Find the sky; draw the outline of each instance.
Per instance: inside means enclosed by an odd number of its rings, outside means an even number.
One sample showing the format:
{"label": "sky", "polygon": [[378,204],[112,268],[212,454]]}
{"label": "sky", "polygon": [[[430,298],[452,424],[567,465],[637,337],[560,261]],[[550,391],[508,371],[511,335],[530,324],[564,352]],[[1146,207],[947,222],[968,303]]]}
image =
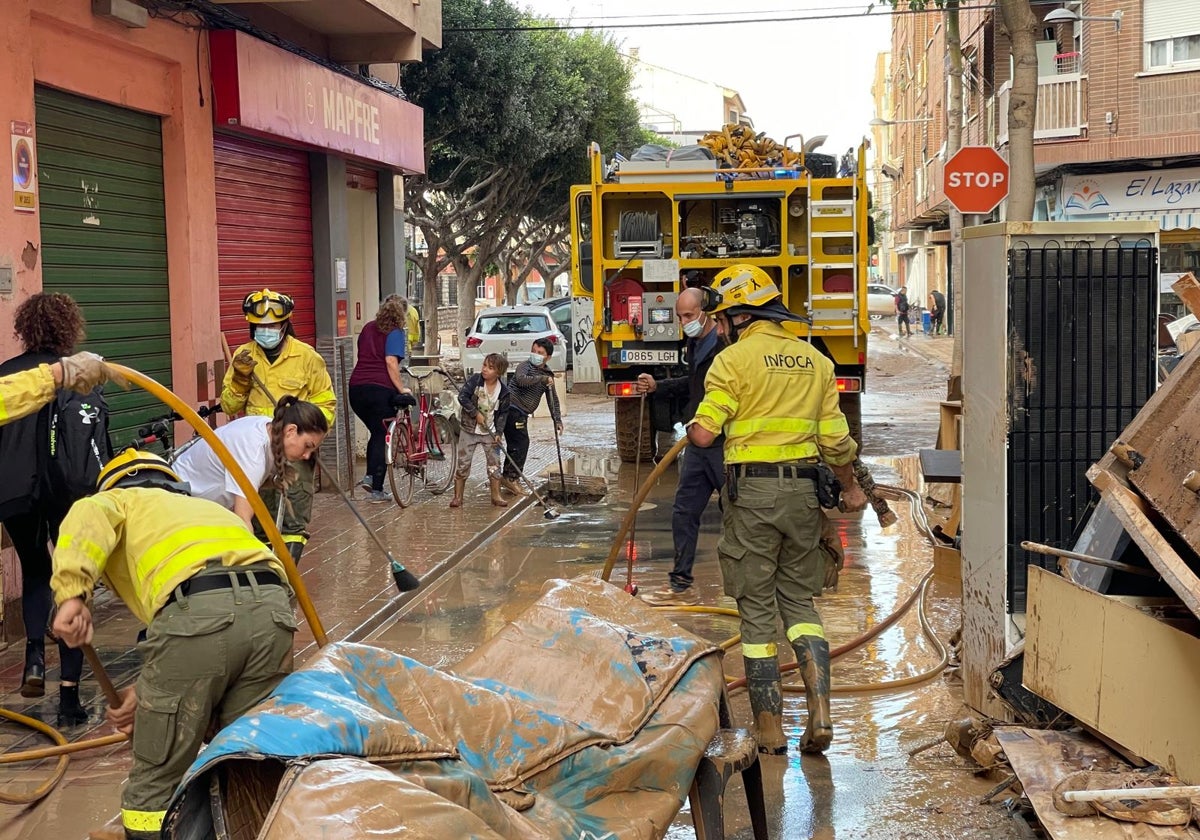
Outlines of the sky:
{"label": "sky", "polygon": [[[514,5],[560,20],[602,27],[613,35],[623,52],[638,47],[642,61],[731,88],[739,92],[756,129],[780,143],[790,134],[829,135],[822,152],[839,155],[871,132],[868,123],[875,116],[870,92],[876,55],[890,48],[891,19],[886,13],[887,2],[876,2],[874,12],[864,15],[871,0],[744,0],[740,3],[710,0],[513,0]],[[646,24],[815,17],[848,14],[854,16],[831,20],[802,20],[695,26],[625,27],[621,24]]]}

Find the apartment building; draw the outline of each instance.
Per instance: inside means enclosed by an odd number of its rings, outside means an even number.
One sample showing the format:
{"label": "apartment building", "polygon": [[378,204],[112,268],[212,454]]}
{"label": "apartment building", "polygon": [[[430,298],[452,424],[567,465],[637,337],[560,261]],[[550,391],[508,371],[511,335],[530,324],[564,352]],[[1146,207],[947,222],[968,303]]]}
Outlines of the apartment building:
{"label": "apartment building", "polygon": [[[1160,224],[1164,281],[1177,272],[1200,270],[1200,4],[1192,0],[1070,0],[1031,5],[1039,21],[1037,51],[1039,78],[1035,129],[1036,219],[1063,220],[1153,219]],[[901,281],[921,292],[947,286],[948,205],[941,187],[946,151],[946,57],[943,13],[895,15],[887,101],[877,93],[877,116],[888,122],[888,165],[895,174],[892,208]],[[1010,43],[994,8],[966,8],[960,13],[964,63],[963,145],[993,145],[1004,154],[1008,140],[1007,114],[1012,64]],[[1003,218],[1003,204],[994,217]]]}

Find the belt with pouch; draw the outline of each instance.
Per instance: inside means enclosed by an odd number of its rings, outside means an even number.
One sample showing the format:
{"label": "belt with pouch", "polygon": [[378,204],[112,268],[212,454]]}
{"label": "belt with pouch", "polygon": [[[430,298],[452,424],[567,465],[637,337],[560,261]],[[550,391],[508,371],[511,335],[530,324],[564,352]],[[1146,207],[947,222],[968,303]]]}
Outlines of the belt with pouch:
{"label": "belt with pouch", "polygon": [[233,588],[233,580],[236,576],[238,586],[251,587],[251,574],[258,586],[283,586],[280,577],[274,572],[266,570],[254,570],[234,572],[231,570],[194,576],[180,583],[164,603],[164,608],[176,601],[176,593],[181,592],[185,597],[205,592]]}

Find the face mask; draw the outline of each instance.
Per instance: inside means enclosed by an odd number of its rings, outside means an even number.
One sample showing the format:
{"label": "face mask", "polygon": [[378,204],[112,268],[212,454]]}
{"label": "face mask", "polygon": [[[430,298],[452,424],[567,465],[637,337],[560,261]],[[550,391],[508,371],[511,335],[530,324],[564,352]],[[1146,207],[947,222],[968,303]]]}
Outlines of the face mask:
{"label": "face mask", "polygon": [[704,324],[703,318],[699,318],[683,325],[682,330],[685,336],[689,338],[695,338],[699,336],[703,330]]}
{"label": "face mask", "polygon": [[530,352],[529,359],[530,364],[536,367],[540,366],[544,363],[545,357],[535,352]]}
{"label": "face mask", "polygon": [[254,341],[261,347],[267,350],[275,349],[283,339],[284,332],[282,328],[271,328],[259,327],[255,330]]}

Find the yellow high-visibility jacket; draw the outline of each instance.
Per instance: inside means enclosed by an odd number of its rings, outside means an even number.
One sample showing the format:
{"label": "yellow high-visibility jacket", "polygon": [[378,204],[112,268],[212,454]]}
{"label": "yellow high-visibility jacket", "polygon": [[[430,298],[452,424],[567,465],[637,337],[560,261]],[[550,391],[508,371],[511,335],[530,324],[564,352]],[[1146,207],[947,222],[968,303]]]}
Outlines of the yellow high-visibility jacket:
{"label": "yellow high-visibility jacket", "polygon": [[818,457],[835,467],[853,462],[858,446],[850,435],[847,420],[840,410],[833,364],[826,356],[773,321],[756,320],[742,329],[737,341],[717,354],[705,379],[705,395],[692,421],[714,434],[725,433],[724,456],[725,463],[778,463]]}
{"label": "yellow high-visibility jacket", "polygon": [[[266,386],[275,401],[289,394],[315,404],[323,411],[331,429],[336,419],[336,398],[331,380],[323,358],[312,347],[292,336],[288,336],[276,361],[272,364],[260,346],[252,341],[240,346],[234,355],[246,348],[257,362],[254,373]],[[256,385],[252,384],[245,393],[236,390],[233,384],[233,368],[231,364],[225,374],[221,396],[222,409],[231,417],[242,411],[249,415],[273,416],[275,406],[271,399]]]}
{"label": "yellow high-visibility jacket", "polygon": [[148,625],[178,585],[215,561],[224,566],[243,566],[267,561],[282,581],[286,578],[282,564],[246,527],[240,517],[216,503],[157,488],[135,487],[108,490],[75,502],[62,523],[53,562],[51,585],[56,605],[78,596],[89,602],[96,582],[102,578],[107,586],[124,601],[137,618]]}
{"label": "yellow high-visibility jacket", "polygon": [[38,411],[53,400],[57,391],[49,364],[41,364],[34,368],[0,378],[0,425],[14,421]]}
{"label": "yellow high-visibility jacket", "polygon": [[415,307],[411,305],[407,308],[406,319],[406,328],[408,343],[410,348],[420,341],[420,322],[419,315]]}

